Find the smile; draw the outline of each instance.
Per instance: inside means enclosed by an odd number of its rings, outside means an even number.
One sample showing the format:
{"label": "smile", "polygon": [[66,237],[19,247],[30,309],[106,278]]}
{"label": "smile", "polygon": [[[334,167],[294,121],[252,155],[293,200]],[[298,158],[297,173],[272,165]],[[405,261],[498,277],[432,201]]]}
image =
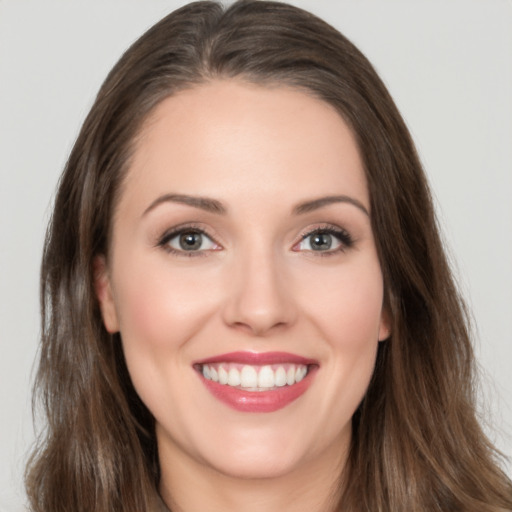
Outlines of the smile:
{"label": "smile", "polygon": [[225,385],[251,391],[266,391],[277,387],[290,386],[300,381],[307,375],[308,367],[304,365],[286,364],[288,365],[267,365],[263,366],[241,365],[234,363],[217,363],[219,364],[202,365],[202,373],[204,378]]}
{"label": "smile", "polygon": [[236,410],[244,412],[272,412],[284,407],[301,396],[308,389],[312,379],[312,374],[319,368],[316,362],[295,355],[277,352],[260,354],[251,352],[237,352],[215,357],[193,365],[207,389],[218,399]]}

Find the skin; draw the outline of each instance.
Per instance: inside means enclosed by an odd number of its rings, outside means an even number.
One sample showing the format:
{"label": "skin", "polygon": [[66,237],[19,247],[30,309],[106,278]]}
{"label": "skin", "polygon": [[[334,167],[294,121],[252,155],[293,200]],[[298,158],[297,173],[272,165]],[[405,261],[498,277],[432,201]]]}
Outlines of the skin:
{"label": "skin", "polygon": [[[120,331],[127,363],[136,390],[155,418],[162,474],[160,493],[173,510],[330,511],[350,442],[352,416],[365,393],[373,371],[378,343],[389,336],[389,325],[383,309],[383,281],[370,221],[370,203],[364,171],[353,134],[331,106],[302,92],[284,87],[264,87],[231,80],[216,81],[178,93],[162,102],[147,121],[139,137],[113,221],[113,234],[108,259],[97,258],[96,288],[107,331]],[[195,361],[238,350],[259,352],[284,351],[317,360],[319,367],[307,392],[286,407],[271,413],[250,413],[233,410],[209,394],[191,363]],[[191,223],[209,234],[198,252],[172,252],[160,243],[164,234],[176,226]],[[328,227],[347,231],[353,241],[349,247],[332,235],[330,250],[313,250],[307,232]],[[214,198],[226,211],[222,214],[173,201],[158,201],[165,193]],[[356,202],[330,202],[304,213],[293,212],[297,204],[328,196],[345,196]],[[169,243],[180,251],[177,238]]]}

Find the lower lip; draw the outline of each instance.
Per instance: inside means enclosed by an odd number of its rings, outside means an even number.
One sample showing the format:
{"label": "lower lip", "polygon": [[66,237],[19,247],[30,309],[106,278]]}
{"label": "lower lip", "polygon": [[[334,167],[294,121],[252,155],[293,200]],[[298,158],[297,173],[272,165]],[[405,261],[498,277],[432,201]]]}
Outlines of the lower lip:
{"label": "lower lip", "polygon": [[309,387],[312,381],[314,372],[318,367],[312,367],[308,372],[304,379],[294,385],[281,387],[267,391],[247,391],[206,379],[200,375],[201,380],[214,397],[236,410],[242,412],[273,412],[285,407],[297,399],[305,393]]}

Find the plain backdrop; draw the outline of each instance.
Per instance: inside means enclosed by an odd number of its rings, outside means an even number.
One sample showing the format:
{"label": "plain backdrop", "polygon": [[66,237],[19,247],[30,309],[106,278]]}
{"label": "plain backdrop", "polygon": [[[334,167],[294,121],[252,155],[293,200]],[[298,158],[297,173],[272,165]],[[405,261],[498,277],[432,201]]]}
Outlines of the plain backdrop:
{"label": "plain backdrop", "polygon": [[[350,38],[371,60],[389,88],[412,133],[433,188],[446,243],[463,292],[473,312],[478,330],[476,349],[485,378],[482,395],[482,415],[494,426],[487,431],[506,455],[512,456],[512,13],[512,2],[500,0],[304,0],[291,2],[323,17]],[[56,183],[81,124],[105,75],[128,45],[160,18],[184,2],[165,0],[86,0],[70,2],[53,0],[0,0],[0,455],[0,511],[23,510],[22,471],[33,434],[30,406],[30,389],[39,331],[38,302],[38,276],[43,238]]]}

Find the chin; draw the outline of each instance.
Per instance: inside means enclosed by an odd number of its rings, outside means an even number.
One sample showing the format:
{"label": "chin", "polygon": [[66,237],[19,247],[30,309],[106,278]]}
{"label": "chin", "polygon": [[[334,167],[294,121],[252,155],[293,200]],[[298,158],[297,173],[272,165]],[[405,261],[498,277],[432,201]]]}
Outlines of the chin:
{"label": "chin", "polygon": [[255,428],[232,429],[225,432],[222,442],[211,442],[208,446],[202,445],[203,463],[227,477],[247,479],[267,479],[283,477],[311,466],[315,459],[321,455],[325,448],[322,444],[318,444],[318,436],[312,437],[299,429],[294,432],[290,425],[285,430],[275,423],[259,429]]}
{"label": "chin", "polygon": [[298,460],[290,460],[283,457],[278,457],[274,454],[267,453],[266,449],[262,454],[260,449],[260,453],[254,455],[253,457],[247,456],[240,457],[233,454],[225,458],[221,461],[210,462],[210,466],[219,473],[230,478],[234,478],[251,480],[258,479],[273,479],[283,477],[295,471],[300,464]]}

